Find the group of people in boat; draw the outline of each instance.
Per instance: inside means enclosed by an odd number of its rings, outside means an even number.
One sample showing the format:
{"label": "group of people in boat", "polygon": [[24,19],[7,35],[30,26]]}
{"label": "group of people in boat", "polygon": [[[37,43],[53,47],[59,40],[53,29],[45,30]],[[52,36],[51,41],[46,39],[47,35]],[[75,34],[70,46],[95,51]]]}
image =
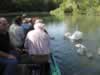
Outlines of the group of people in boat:
{"label": "group of people in boat", "polygon": [[[32,64],[34,68],[35,67],[41,67],[42,65],[41,71],[43,71],[47,73],[45,74],[38,74],[41,75],[50,75],[50,66],[49,62],[50,52],[50,39],[55,39],[52,37],[50,37],[45,27],[45,23],[44,23],[43,19],[39,18],[40,17],[35,17],[29,18],[25,15],[21,16],[17,16],[11,24],[11,26],[6,17],[0,17],[0,67],[2,64],[4,68],[3,71],[3,75],[15,75],[16,66],[21,63],[23,64],[27,63],[28,64]],[[77,51],[79,54],[83,55],[85,53],[86,55],[86,47],[82,44],[83,34],[83,33],[77,30],[72,34],[69,32],[66,33],[65,32],[64,37],[70,39],[70,41],[75,43],[75,47],[78,48]],[[23,62],[22,59],[27,59],[20,56],[24,54],[27,54],[28,58],[29,61]],[[87,54],[88,57],[92,57],[92,55],[91,54]],[[98,53],[100,54],[100,48]],[[42,69],[45,68],[45,71]]]}
{"label": "group of people in boat", "polygon": [[[17,16],[14,20],[11,25],[9,24],[8,20],[4,17],[0,17],[0,62],[1,66],[3,63],[4,67],[3,75],[15,75],[15,71],[16,67],[17,64],[21,63],[21,55],[24,53],[26,53],[28,56],[30,60],[29,62],[28,60],[27,63],[32,64],[35,66],[39,66],[44,65],[46,69],[47,74],[44,75],[49,75],[49,61],[48,63],[50,52],[50,37],[46,29],[45,28],[45,24],[41,18],[37,17],[29,18],[25,16]],[[26,62],[23,62],[23,64],[26,63]]]}

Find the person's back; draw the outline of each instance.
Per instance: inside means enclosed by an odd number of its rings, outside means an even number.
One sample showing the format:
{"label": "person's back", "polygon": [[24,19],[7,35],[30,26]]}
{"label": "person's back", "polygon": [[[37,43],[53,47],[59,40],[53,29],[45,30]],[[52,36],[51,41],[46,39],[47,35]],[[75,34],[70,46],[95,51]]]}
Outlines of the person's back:
{"label": "person's back", "polygon": [[41,55],[45,54],[49,54],[49,37],[44,31],[38,30],[33,30],[31,31],[27,34],[26,41],[28,41],[25,45],[26,49],[27,47],[29,51],[29,54]]}

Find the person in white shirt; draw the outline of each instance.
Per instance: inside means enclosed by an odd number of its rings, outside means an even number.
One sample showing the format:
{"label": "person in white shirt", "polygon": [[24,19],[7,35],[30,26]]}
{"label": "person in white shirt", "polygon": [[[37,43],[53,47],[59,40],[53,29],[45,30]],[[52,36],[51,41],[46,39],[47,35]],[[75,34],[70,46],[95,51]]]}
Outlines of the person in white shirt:
{"label": "person in white shirt", "polygon": [[25,35],[24,36],[24,31],[21,26],[22,21],[21,18],[22,17],[17,17],[14,23],[10,26],[9,31],[9,32],[11,43],[15,48],[22,48],[24,43]]}

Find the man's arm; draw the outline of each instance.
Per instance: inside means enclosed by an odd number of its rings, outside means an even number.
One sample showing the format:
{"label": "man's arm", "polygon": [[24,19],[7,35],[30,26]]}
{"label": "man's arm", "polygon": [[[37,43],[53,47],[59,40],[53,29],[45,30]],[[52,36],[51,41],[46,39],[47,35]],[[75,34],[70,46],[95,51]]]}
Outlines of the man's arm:
{"label": "man's arm", "polygon": [[53,40],[56,38],[50,36],[46,29],[44,29],[44,32],[49,35],[50,39]]}
{"label": "man's arm", "polygon": [[11,59],[16,59],[16,57],[10,54],[8,54],[4,52],[0,51],[0,57],[5,57]]}
{"label": "man's arm", "polygon": [[0,57],[8,57],[10,55],[4,52],[0,51]]}

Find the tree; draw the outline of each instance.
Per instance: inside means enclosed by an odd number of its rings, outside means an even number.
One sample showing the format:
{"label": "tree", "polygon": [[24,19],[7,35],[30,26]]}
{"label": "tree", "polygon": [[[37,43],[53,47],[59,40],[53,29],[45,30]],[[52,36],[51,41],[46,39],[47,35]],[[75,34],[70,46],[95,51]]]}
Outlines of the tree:
{"label": "tree", "polygon": [[95,14],[94,15],[98,13],[96,12],[100,13],[100,0],[54,0],[56,1],[60,1],[61,2],[59,8],[55,9],[56,10],[51,11],[51,14],[56,15],[58,15],[55,13],[59,13],[58,16],[60,14],[61,15],[65,15],[67,13],[72,13],[73,15],[76,14],[93,14],[91,15]]}

